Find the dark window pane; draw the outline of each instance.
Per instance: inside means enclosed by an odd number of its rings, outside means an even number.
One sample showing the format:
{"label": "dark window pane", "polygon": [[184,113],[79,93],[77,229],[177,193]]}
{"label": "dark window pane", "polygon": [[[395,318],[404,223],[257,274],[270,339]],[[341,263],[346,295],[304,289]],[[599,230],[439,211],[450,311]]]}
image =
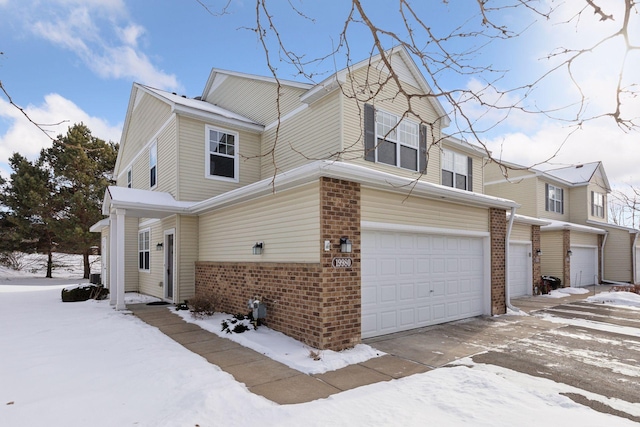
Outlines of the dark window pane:
{"label": "dark window pane", "polygon": [[412,170],[417,171],[417,151],[416,149],[400,145],[400,167]]}
{"label": "dark window pane", "polygon": [[155,166],[150,169],[150,187],[154,187],[156,184],[156,168]]}
{"label": "dark window pane", "polygon": [[396,144],[388,141],[379,139],[377,148],[378,162],[387,164],[397,166],[396,149]]}
{"label": "dark window pane", "polygon": [[464,175],[456,174],[456,188],[466,190],[467,188],[466,181],[467,183],[467,177]]}
{"label": "dark window pane", "polygon": [[139,252],[139,269],[143,269],[144,267],[144,252]]}
{"label": "dark window pane", "polygon": [[144,254],[144,268],[145,270],[149,270],[150,260],[150,253],[149,251],[145,251]]}
{"label": "dark window pane", "polygon": [[444,170],[442,170],[442,185],[450,187],[453,187],[453,172]]}
{"label": "dark window pane", "polygon": [[232,158],[215,155],[211,153],[210,158],[210,174],[212,175],[230,178],[234,178],[234,159]]}

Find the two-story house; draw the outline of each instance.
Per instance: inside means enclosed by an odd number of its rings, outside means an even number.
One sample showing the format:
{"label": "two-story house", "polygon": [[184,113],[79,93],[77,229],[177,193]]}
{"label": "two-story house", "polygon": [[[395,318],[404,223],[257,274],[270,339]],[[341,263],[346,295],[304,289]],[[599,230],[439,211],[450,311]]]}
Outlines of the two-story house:
{"label": "two-story house", "polygon": [[109,217],[92,227],[103,235],[104,280],[111,290],[111,303],[122,310],[125,291],[136,291],[177,303],[198,295],[215,294],[221,302],[220,311],[246,313],[247,299],[256,297],[267,304],[267,325],[319,349],[345,349],[369,337],[485,314],[500,314],[506,311],[507,212],[513,213],[518,205],[510,200],[483,194],[483,150],[464,142],[442,136],[449,119],[408,53],[401,47],[383,53],[398,78],[392,80],[381,54],[354,65],[315,85],[213,69],[201,96],[192,99],[137,84],[133,85],[115,169],[116,185],[107,189],[102,212]]}
{"label": "two-story house", "polygon": [[487,164],[485,168],[485,193],[512,199],[522,204],[517,213],[549,221],[541,227],[541,252],[539,259],[541,274],[561,277],[564,286],[582,286],[603,282],[633,282],[638,280],[637,261],[640,251],[638,244],[638,230],[619,226],[608,223],[607,199],[611,188],[601,161],[545,171],[511,164],[506,177],[503,169],[494,163]]}

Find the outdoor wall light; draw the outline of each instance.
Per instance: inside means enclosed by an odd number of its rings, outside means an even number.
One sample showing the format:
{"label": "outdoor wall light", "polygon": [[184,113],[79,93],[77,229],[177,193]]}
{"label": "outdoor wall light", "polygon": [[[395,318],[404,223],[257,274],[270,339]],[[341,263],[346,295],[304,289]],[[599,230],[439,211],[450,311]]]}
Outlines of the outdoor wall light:
{"label": "outdoor wall light", "polygon": [[340,238],[340,244],[341,252],[344,253],[351,253],[352,251],[352,243],[350,239],[347,238],[349,237],[344,236]]}
{"label": "outdoor wall light", "polygon": [[538,256],[538,257],[542,255],[542,251],[539,249],[537,249],[536,252],[536,256]]}
{"label": "outdoor wall light", "polygon": [[568,257],[572,256],[572,251],[570,250],[567,251],[567,255]]}
{"label": "outdoor wall light", "polygon": [[162,251],[163,247],[163,243],[161,242],[157,244],[156,247],[156,251]]}
{"label": "outdoor wall light", "polygon": [[262,242],[256,242],[253,247],[252,249],[253,251],[253,255],[260,255],[263,253],[264,243]]}

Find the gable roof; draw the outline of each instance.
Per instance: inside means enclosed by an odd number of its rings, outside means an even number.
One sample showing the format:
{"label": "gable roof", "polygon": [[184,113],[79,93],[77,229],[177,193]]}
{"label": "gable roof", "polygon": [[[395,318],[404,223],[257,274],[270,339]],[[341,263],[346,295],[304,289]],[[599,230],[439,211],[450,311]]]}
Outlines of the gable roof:
{"label": "gable roof", "polygon": [[559,179],[561,179],[573,185],[581,185],[588,184],[599,169],[599,171],[605,183],[606,190],[610,190],[609,182],[601,162],[599,161],[560,168],[546,171],[545,173]]}

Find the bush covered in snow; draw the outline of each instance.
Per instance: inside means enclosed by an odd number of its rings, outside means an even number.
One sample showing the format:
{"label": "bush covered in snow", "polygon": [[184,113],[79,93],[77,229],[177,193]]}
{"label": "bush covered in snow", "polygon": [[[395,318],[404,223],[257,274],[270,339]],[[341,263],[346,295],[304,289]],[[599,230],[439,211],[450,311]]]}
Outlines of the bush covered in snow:
{"label": "bush covered in snow", "polygon": [[61,292],[61,298],[63,302],[71,302],[86,301],[90,299],[96,299],[98,300],[105,299],[110,292],[101,285],[85,284],[77,286],[64,288]]}

